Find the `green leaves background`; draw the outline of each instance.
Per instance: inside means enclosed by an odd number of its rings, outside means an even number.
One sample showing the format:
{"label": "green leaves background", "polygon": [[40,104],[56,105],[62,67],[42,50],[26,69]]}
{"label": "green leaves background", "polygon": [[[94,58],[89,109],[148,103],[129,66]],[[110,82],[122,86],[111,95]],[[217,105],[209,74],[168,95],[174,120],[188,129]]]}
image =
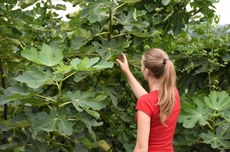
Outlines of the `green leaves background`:
{"label": "green leaves background", "polygon": [[[227,113],[227,112],[229,108],[230,98],[229,94],[224,91],[220,92],[213,91],[208,95],[210,96],[205,96],[195,97],[193,98],[191,103],[183,102],[182,105],[182,109],[178,122],[184,124],[182,125],[186,128],[191,129],[195,128],[195,125],[201,127],[204,131],[200,133],[197,137],[196,141],[202,140],[206,143],[211,145],[212,148],[224,147],[228,150],[230,145],[229,139],[230,139],[228,128],[229,130],[229,119],[222,113]],[[207,129],[204,130],[204,128],[209,128]]]}
{"label": "green leaves background", "polygon": [[[140,72],[140,61],[143,51],[151,47],[159,47],[166,50],[175,63],[178,77],[178,86],[182,99],[182,110],[175,136],[174,145],[176,151],[210,151],[224,149],[229,149],[229,108],[228,104],[229,92],[229,42],[230,38],[228,33],[229,27],[215,28],[212,21],[219,21],[214,12],[213,1],[165,0],[142,1],[138,0],[100,0],[94,1],[82,0],[68,1],[75,5],[79,5],[81,9],[72,14],[67,15],[69,22],[62,21],[52,10],[66,10],[64,5],[53,5],[51,0],[38,2],[33,0],[11,1],[0,2],[0,71],[1,75],[0,100],[0,113],[2,117],[0,124],[0,151],[79,151],[83,152],[98,151],[132,151],[135,143],[136,128],[134,120],[135,106],[135,99],[125,79],[115,61],[118,55],[122,52],[126,53],[130,62],[130,68],[147,90],[148,88]],[[35,3],[34,8],[30,10],[21,10]],[[189,11],[185,9],[188,5],[192,8]],[[15,8],[16,3],[19,7]]]}

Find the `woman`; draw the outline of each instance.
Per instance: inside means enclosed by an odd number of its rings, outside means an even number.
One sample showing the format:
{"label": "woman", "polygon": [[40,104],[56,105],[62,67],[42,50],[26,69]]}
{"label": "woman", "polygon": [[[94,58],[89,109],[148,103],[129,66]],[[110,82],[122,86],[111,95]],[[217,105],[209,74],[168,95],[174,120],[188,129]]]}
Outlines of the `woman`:
{"label": "woman", "polygon": [[141,63],[142,65],[141,70],[144,77],[148,82],[150,90],[149,94],[143,87],[142,87],[130,71],[128,63],[126,56],[122,53],[117,60],[118,64],[125,75],[132,90],[138,100],[136,106],[137,137],[134,152],[174,152],[172,143],[178,117],[180,110],[180,104],[179,95],[176,86],[176,74],[173,63],[169,58],[166,52],[157,48],[146,51],[142,57]]}

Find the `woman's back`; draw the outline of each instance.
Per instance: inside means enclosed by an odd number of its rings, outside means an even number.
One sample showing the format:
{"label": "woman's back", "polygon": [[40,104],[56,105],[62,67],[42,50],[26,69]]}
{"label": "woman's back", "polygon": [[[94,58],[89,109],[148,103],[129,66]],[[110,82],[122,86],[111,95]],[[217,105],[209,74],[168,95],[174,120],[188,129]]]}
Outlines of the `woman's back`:
{"label": "woman's back", "polygon": [[173,148],[172,143],[176,125],[180,110],[180,102],[178,92],[175,88],[175,101],[174,108],[171,115],[168,118],[165,122],[165,124],[160,123],[159,112],[159,106],[157,105],[158,101],[158,91],[153,91],[145,95],[141,96],[138,100],[137,104],[136,109],[141,111],[147,114],[151,119],[150,129],[149,142],[149,146],[148,151],[151,152],[173,152]]}

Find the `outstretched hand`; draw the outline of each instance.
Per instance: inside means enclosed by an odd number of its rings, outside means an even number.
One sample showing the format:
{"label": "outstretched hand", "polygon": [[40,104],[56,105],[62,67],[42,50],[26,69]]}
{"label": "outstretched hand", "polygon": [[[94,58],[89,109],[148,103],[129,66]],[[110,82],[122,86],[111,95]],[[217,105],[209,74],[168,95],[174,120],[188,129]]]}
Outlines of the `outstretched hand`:
{"label": "outstretched hand", "polygon": [[123,53],[120,55],[119,56],[116,60],[118,63],[122,71],[125,73],[129,71],[129,66],[127,58],[125,54]]}
{"label": "outstretched hand", "polygon": [[128,61],[125,54],[123,52],[116,60],[118,63],[122,71],[125,75],[131,88],[135,95],[137,99],[141,97],[143,95],[147,93],[147,92],[140,84],[134,76],[130,70],[129,67]]}

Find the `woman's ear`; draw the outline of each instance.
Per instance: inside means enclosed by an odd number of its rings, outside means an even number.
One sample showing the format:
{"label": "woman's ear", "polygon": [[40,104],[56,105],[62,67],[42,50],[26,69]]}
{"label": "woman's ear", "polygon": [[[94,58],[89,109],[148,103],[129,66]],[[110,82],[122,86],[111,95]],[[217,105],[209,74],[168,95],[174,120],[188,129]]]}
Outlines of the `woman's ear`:
{"label": "woman's ear", "polygon": [[149,69],[147,68],[144,69],[144,70],[147,75],[150,73]]}

